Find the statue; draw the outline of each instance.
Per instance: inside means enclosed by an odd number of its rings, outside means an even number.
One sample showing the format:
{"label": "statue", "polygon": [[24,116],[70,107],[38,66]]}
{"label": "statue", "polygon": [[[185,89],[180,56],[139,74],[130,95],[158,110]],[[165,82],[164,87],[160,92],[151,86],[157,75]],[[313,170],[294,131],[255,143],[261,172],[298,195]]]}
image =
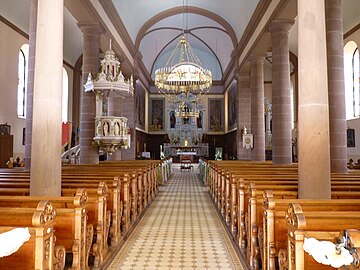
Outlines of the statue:
{"label": "statue", "polygon": [[243,134],[244,135],[248,134],[247,133],[247,129],[244,125]]}
{"label": "statue", "polygon": [[102,130],[101,121],[98,121],[97,124],[97,130],[96,134],[97,136],[101,136],[102,134]]}
{"label": "statue", "polygon": [[200,111],[199,116],[197,119],[197,128],[200,128],[201,130],[202,126],[202,111],[201,113]]}
{"label": "statue", "polygon": [[119,123],[115,123],[115,136],[119,136],[120,134],[120,130]]}
{"label": "statue", "polygon": [[170,117],[170,128],[175,128],[176,119],[175,116],[174,112],[172,110]]}
{"label": "statue", "polygon": [[107,122],[104,122],[103,128],[103,132],[104,136],[108,136],[109,128],[108,130],[109,126]]}

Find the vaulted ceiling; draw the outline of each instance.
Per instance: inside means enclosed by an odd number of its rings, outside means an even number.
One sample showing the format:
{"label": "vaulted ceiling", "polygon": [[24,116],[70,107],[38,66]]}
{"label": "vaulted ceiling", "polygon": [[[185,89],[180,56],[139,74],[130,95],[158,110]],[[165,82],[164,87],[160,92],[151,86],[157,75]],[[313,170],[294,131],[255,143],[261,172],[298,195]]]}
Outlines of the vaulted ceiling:
{"label": "vaulted ceiling", "polygon": [[[147,74],[149,80],[153,70],[165,63],[181,35],[184,30],[191,45],[205,67],[211,69],[216,80],[221,80],[231,61],[233,53],[237,50],[256,10],[263,6],[269,7],[274,4],[278,4],[281,0],[176,0],[169,1],[165,0],[148,1],[136,0],[65,0],[64,23],[64,59],[73,66],[82,54],[82,35],[77,25],[78,22],[99,21],[105,30],[101,40],[101,47],[104,52],[107,48],[111,37],[114,41],[114,48],[119,57],[124,63],[124,67],[129,73],[134,71],[134,66],[141,67]],[[28,32],[29,13],[31,0],[0,0],[1,15],[26,33]],[[348,31],[360,23],[360,0],[343,0],[344,32]],[[297,28],[295,24],[290,33],[290,50],[296,54],[297,48]]]}

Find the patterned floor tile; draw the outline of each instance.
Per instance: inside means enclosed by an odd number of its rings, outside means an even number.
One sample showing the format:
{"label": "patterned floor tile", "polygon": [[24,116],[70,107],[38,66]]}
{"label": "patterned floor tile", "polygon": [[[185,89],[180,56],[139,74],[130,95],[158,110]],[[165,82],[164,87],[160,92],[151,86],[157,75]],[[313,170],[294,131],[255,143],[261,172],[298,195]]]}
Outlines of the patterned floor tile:
{"label": "patterned floor tile", "polygon": [[119,269],[123,270],[158,269],[170,270],[177,269],[243,269],[238,259],[224,228],[208,195],[206,189],[198,179],[195,173],[181,172],[175,165],[174,172],[169,181],[161,188],[157,197],[134,230],[125,244],[108,269],[112,270]]}

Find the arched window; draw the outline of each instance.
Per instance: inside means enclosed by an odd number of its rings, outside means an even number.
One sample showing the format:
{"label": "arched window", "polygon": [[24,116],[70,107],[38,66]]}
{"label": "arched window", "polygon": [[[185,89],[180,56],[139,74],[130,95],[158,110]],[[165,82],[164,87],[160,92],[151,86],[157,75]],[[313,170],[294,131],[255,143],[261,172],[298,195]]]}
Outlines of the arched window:
{"label": "arched window", "polygon": [[360,113],[360,107],[359,109],[360,104],[359,89],[359,52],[358,48],[356,48],[353,54],[352,61],[352,80],[353,92],[353,96],[354,102],[353,100],[354,113],[355,111],[354,116],[355,116],[359,117]]}
{"label": "arched window", "polygon": [[346,119],[351,119],[360,117],[360,104],[359,81],[359,52],[358,47],[356,43],[351,41],[345,45],[344,50],[344,76],[345,82],[346,104]]}
{"label": "arched window", "polygon": [[28,69],[28,63],[29,45],[27,44],[23,44],[25,45],[22,45],[19,51],[18,64],[18,79],[17,100],[17,114],[19,118],[25,118],[26,106],[27,83]]}
{"label": "arched window", "polygon": [[62,122],[67,122],[68,120],[68,83],[68,76],[67,72],[65,68],[63,68],[63,78],[62,95]]}

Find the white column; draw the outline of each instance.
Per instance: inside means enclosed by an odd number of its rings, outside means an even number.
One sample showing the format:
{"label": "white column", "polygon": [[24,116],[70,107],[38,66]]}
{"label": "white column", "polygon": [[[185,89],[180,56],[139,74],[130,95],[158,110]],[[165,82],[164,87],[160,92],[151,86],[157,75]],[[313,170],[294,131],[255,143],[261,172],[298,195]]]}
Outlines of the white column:
{"label": "white column", "polygon": [[324,1],[305,0],[297,1],[298,5],[298,55],[299,63],[299,114],[298,139],[299,145],[298,149],[299,153],[299,181],[298,194],[299,198],[320,199],[331,199],[330,166],[329,119],[328,98],[327,65],[325,25],[325,12]]}
{"label": "white column", "polygon": [[36,39],[34,90],[33,103],[33,120],[32,137],[31,170],[30,195],[34,195],[61,196],[61,136],[62,132],[61,121],[61,104],[63,60],[63,12],[64,4],[63,0],[38,0],[37,28]]}

